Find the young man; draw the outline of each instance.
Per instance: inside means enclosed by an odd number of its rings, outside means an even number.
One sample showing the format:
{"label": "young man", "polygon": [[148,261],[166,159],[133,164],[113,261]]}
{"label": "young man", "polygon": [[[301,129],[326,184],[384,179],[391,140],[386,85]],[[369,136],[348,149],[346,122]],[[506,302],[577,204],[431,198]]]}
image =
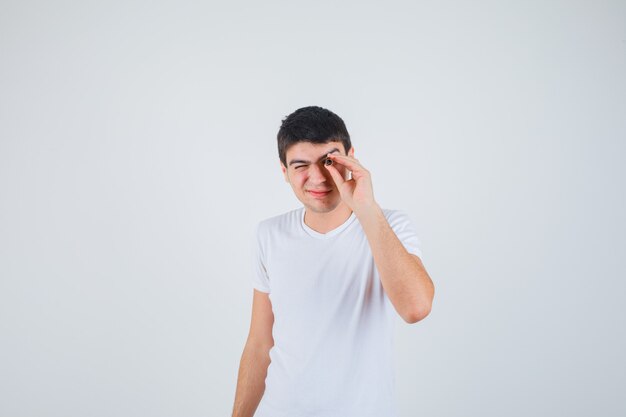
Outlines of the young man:
{"label": "young man", "polygon": [[398,315],[408,323],[415,323],[429,314],[434,296],[434,286],[420,259],[419,241],[412,223],[405,212],[380,208],[374,198],[370,173],[356,158],[343,120],[331,111],[315,106],[300,108],[284,119],[278,133],[278,150],[282,172],[303,207],[262,221],[257,225],[254,262],[252,319],[247,342],[241,359],[233,417],[397,417],[393,363],[393,326]]}

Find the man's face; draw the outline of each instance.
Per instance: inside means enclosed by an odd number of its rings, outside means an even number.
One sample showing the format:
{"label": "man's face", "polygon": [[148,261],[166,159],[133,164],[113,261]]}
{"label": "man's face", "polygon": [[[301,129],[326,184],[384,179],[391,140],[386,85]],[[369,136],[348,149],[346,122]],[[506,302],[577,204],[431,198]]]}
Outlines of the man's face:
{"label": "man's face", "polygon": [[[334,210],[341,202],[341,197],[329,171],[324,166],[324,161],[328,153],[338,153],[346,156],[342,142],[331,142],[324,144],[315,144],[308,142],[298,142],[286,150],[286,166],[280,163],[286,182],[289,182],[297,198],[304,204],[306,208],[314,212],[325,213]],[[348,170],[342,165],[335,163],[334,166],[344,178],[348,179]],[[353,146],[347,155],[353,156],[354,152]],[[322,193],[314,193],[318,190]]]}

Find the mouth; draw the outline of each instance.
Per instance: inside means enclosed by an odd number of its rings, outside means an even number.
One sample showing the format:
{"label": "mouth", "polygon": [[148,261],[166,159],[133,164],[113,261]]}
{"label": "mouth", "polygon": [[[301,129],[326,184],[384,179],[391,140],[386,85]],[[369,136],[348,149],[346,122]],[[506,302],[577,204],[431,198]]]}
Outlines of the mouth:
{"label": "mouth", "polygon": [[323,197],[329,194],[332,190],[322,191],[316,191],[308,190],[308,191],[313,197],[317,197],[318,198]]}

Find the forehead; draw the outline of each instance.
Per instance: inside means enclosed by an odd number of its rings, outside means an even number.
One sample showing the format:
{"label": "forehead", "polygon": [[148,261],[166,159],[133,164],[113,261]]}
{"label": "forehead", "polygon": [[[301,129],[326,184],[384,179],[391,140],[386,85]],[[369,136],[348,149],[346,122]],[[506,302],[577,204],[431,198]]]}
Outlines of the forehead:
{"label": "forehead", "polygon": [[289,147],[286,152],[286,157],[289,161],[289,158],[317,158],[324,155],[327,152],[335,148],[339,149],[342,154],[346,153],[342,141],[332,141],[327,143],[322,143],[300,142],[294,144]]}

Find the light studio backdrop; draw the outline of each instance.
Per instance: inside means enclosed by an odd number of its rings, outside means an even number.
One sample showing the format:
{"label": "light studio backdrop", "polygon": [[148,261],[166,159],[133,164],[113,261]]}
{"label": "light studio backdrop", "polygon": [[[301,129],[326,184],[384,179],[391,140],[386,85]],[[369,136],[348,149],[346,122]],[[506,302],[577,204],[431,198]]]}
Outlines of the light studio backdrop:
{"label": "light studio backdrop", "polygon": [[625,272],[626,4],[620,1],[398,2],[25,1],[2,0],[0,8],[0,415],[13,417],[230,416],[240,357],[247,336],[252,302],[250,246],[256,222],[301,206],[280,172],[275,137],[283,117],[302,106],[317,105],[331,109],[346,121],[358,159],[371,172],[375,196],[381,207],[406,210],[418,229],[425,265],[437,287],[433,308],[426,320],[409,326],[398,317],[396,328],[396,380],[401,416],[625,416]]}

